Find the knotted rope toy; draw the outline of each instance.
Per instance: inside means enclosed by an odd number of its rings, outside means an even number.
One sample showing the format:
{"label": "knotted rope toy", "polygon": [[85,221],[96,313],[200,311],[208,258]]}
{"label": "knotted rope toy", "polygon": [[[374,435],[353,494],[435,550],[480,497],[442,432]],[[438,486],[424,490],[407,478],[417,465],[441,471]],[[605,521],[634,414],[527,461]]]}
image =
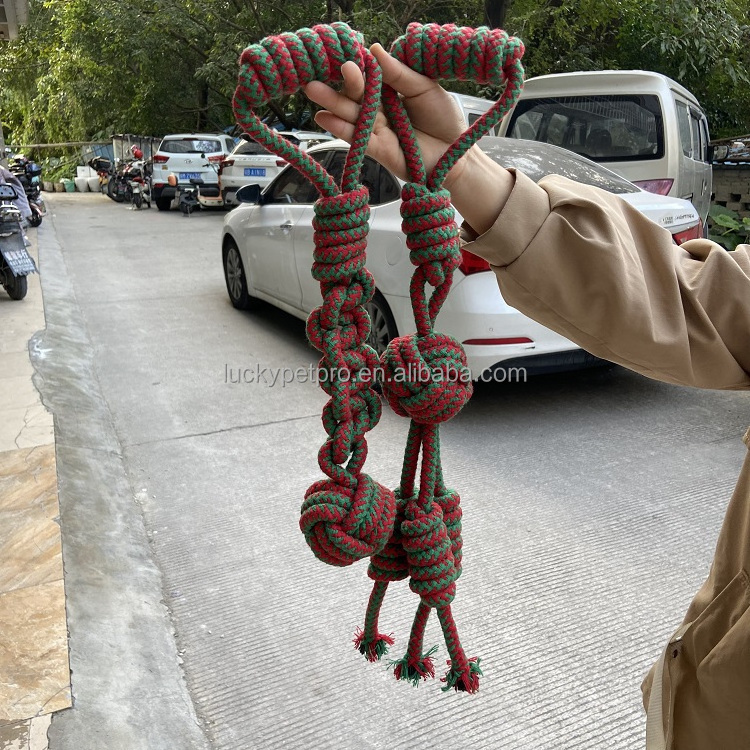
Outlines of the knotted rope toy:
{"label": "knotted rope toy", "polygon": [[[381,659],[394,639],[377,631],[380,610],[389,582],[410,577],[410,588],[421,597],[404,658],[393,663],[395,677],[415,683],[434,675],[432,657],[438,647],[423,651],[424,633],[431,609],[436,609],[450,658],[444,688],[473,693],[478,689],[479,659],[465,657],[451,610],[462,559],[460,495],[445,486],[440,457],[439,424],[456,415],[472,395],[471,378],[460,342],[434,330],[435,321],[451,287],[453,272],[460,262],[459,235],[448,193],[441,184],[456,161],[509,110],[520,92],[523,79],[521,42],[496,29],[414,24],[392,45],[392,55],[417,71],[437,80],[470,80],[504,89],[500,99],[448,149],[428,176],[402,99],[390,86],[382,86],[380,70],[358,34],[342,23],[267,38],[245,50],[241,57],[241,72],[233,103],[237,120],[251,136],[288,160],[315,184],[322,196],[315,205],[313,276],[320,281],[324,303],[308,317],[307,338],[324,355],[319,365],[331,374],[347,372],[347,377],[326,379],[320,383],[330,398],[322,414],[328,438],[319,452],[319,465],[328,478],[314,483],[304,497],[300,527],[317,558],[340,567],[369,556],[368,576],[375,581],[366,612],[364,629],[355,635],[355,647],[371,661]],[[399,489],[393,493],[361,472],[367,453],[365,434],[379,422],[381,406],[369,376],[379,364],[373,350],[365,344],[371,325],[364,306],[374,295],[374,279],[364,267],[368,216],[367,193],[357,180],[381,95],[384,108],[406,157],[409,180],[403,187],[401,212],[411,261],[416,267],[409,287],[417,332],[392,340],[381,358],[384,395],[395,412],[411,419]],[[340,81],[340,66],[347,58],[356,61],[365,78],[365,93],[343,174],[341,192],[320,165],[267,128],[251,110],[276,96],[293,93],[311,80]],[[425,286],[434,288],[428,299]]]}
{"label": "knotted rope toy", "polygon": [[[324,302],[309,316],[306,327],[309,340],[323,355],[319,367],[329,375],[319,381],[330,398],[323,410],[322,421],[328,437],[318,454],[319,465],[328,478],[316,482],[307,490],[302,508],[301,528],[314,554],[325,563],[344,567],[381,550],[391,535],[395,517],[395,494],[362,472],[367,453],[365,434],[379,422],[382,407],[369,374],[379,366],[376,352],[366,343],[371,324],[365,306],[372,298],[375,287],[373,277],[364,266],[369,214],[367,189],[358,182],[364,155],[380,102],[382,72],[371,53],[363,46],[361,36],[341,22],[269,37],[242,51],[240,79],[232,102],[237,120],[251,136],[285,159],[311,180],[322,196],[315,202],[313,275],[320,283]],[[252,110],[273,98],[293,93],[312,80],[335,83],[342,80],[340,68],[348,59],[356,62],[366,79],[365,100],[343,171],[341,189],[316,161],[263,124]]]}

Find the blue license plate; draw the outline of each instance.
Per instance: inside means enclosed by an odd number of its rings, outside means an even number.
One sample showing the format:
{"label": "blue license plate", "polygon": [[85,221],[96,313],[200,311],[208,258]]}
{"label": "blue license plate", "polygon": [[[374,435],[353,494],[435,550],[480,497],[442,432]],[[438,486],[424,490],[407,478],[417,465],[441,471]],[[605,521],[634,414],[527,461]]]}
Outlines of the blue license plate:
{"label": "blue license plate", "polygon": [[201,174],[196,172],[182,172],[178,174],[180,180],[184,180],[197,179],[201,177]]}
{"label": "blue license plate", "polygon": [[255,177],[266,177],[266,168],[244,168],[244,176]]}

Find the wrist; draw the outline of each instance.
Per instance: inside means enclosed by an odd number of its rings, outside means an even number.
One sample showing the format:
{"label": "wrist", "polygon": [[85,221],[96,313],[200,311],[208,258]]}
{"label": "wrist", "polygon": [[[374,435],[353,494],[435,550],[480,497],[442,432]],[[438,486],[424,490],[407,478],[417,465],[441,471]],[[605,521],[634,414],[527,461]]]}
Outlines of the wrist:
{"label": "wrist", "polygon": [[486,232],[495,222],[508,199],[514,184],[514,178],[509,172],[474,145],[456,164],[449,172],[443,184],[450,191],[453,204],[467,223],[479,234]]}

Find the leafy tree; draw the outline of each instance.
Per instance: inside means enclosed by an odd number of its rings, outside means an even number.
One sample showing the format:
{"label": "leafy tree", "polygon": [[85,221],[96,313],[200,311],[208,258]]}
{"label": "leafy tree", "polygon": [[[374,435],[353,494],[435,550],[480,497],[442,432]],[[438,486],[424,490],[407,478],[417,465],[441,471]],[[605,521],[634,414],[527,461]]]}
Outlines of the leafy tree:
{"label": "leafy tree", "polygon": [[[0,46],[0,109],[9,140],[30,142],[76,140],[119,131],[156,135],[183,130],[214,130],[232,125],[231,99],[236,85],[239,56],[243,48],[269,34],[342,19],[361,31],[367,40],[389,45],[411,21],[503,26],[523,39],[528,49],[524,61],[529,75],[576,70],[642,67],[666,73],[695,92],[709,113],[713,130],[734,133],[750,131],[750,34],[748,30],[749,0],[589,0],[573,4],[558,0],[400,0],[97,0],[30,0],[30,21],[17,40]],[[269,105],[269,113],[288,127],[310,125],[311,105],[302,95]],[[476,87],[456,84],[455,89],[476,93]]]}

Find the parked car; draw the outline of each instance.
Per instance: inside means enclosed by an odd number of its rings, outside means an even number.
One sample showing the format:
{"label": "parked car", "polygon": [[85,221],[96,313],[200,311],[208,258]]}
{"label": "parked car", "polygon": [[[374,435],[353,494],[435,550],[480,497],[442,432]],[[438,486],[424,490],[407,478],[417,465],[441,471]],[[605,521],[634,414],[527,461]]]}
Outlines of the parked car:
{"label": "parked car", "polygon": [[[237,203],[234,196],[238,188],[248,184],[257,184],[263,187],[267,186],[279,173],[286,166],[286,162],[270,152],[262,145],[245,134],[227,157],[222,160],[220,173],[223,197],[226,203],[231,205]],[[313,146],[333,139],[332,135],[311,131],[279,131],[278,134],[284,137],[304,151]]]}
{"label": "parked car", "polygon": [[[223,133],[185,133],[165,136],[153,157],[153,173],[152,198],[161,212],[169,209],[178,191],[183,188],[190,188],[190,178],[202,178],[207,185],[216,185],[218,181],[218,170],[211,165],[218,165],[234,148],[234,139]],[[170,186],[168,179],[170,174],[176,174],[178,184]]]}
{"label": "parked car", "polygon": [[[313,243],[313,203],[318,196],[312,184],[292,167],[285,168],[262,193],[257,187],[244,187],[237,197],[256,201],[243,204],[224,218],[222,256],[226,283],[231,303],[238,309],[257,309],[261,299],[303,319],[322,301],[318,284],[310,274]],[[504,301],[488,262],[462,249],[462,262],[454,276],[454,284],[437,319],[437,328],[463,342],[473,378],[487,377],[498,368],[523,367],[529,372],[569,369],[600,362],[570,341],[518,312]],[[361,181],[369,188],[371,211],[367,266],[374,275],[377,291],[368,309],[372,320],[371,345],[381,353],[392,337],[415,330],[408,294],[412,269],[401,228],[400,201],[401,183],[392,173],[366,156]],[[668,227],[677,243],[700,236],[700,219],[694,207],[685,200],[648,193],[605,168],[581,156],[549,144],[488,136],[479,145],[501,165],[517,168],[536,181],[548,174],[557,174],[616,193],[660,225]],[[309,151],[333,176],[340,177],[348,145],[342,141],[332,141]]]}
{"label": "parked car", "polygon": [[694,95],[672,79],[654,72],[634,70],[608,70],[544,75],[528,79],[514,108],[504,119],[499,128],[499,135],[548,142],[586,156],[651,192],[682,198],[693,202],[705,226],[709,210],[712,190],[712,158],[707,119]]}
{"label": "parked car", "polygon": [[[466,126],[470,126],[496,103],[492,100],[453,92],[449,92],[458,106],[464,119]],[[490,134],[495,136],[495,129],[493,129]]]}

